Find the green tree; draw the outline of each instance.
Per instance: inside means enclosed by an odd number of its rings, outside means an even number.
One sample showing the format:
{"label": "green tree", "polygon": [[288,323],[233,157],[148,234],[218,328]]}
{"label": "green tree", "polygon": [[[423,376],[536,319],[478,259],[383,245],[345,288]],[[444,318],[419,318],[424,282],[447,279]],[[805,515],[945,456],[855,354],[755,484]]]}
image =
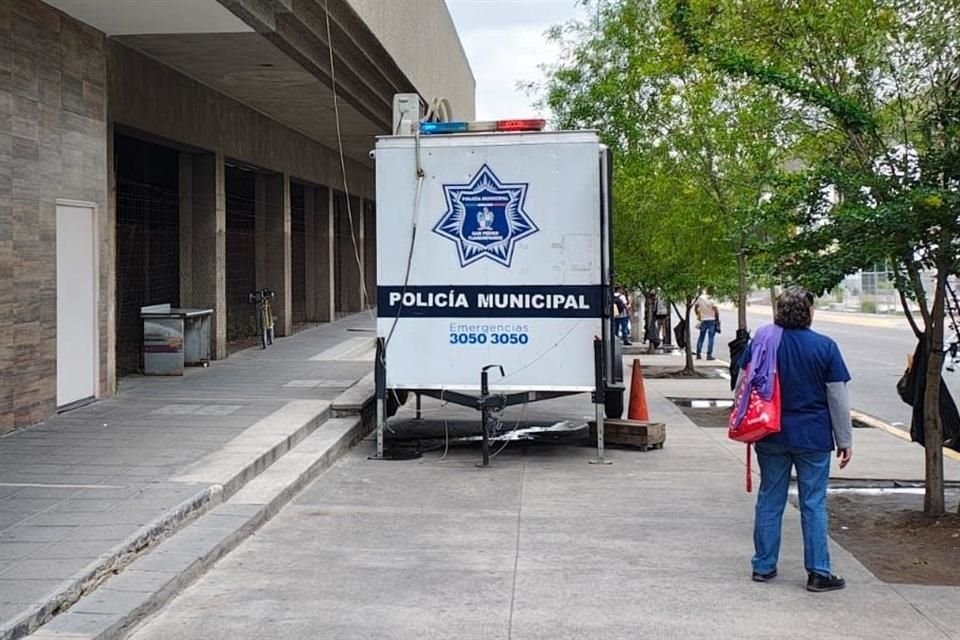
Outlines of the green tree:
{"label": "green tree", "polygon": [[[750,239],[760,232],[754,212],[794,137],[783,104],[745,81],[733,81],[686,51],[683,42],[672,30],[672,2],[639,0],[586,1],[590,15],[597,19],[554,28],[551,35],[563,44],[564,54],[556,64],[547,67],[548,80],[543,90],[543,102],[552,109],[560,128],[596,128],[615,154],[616,225],[614,239],[619,274],[623,279],[665,289],[674,300],[684,302],[689,324],[689,309],[703,287],[708,286],[722,292],[736,292],[739,311],[738,328],[747,329],[745,302],[750,280],[748,258],[760,245]],[[688,352],[688,369],[692,371],[692,355]]]}
{"label": "green tree", "polygon": [[649,291],[659,288],[664,297],[678,305],[686,324],[685,366],[681,374],[695,375],[691,335],[691,310],[701,291],[708,286],[721,294],[732,292],[736,285],[736,264],[729,253],[729,246],[722,232],[723,222],[707,193],[699,187],[694,176],[685,173],[685,166],[664,150],[660,153],[621,159],[614,189],[616,201],[614,236],[615,241],[615,264],[618,278]]}
{"label": "green tree", "polygon": [[[944,512],[942,445],[943,432],[938,409],[943,352],[947,278],[960,270],[960,69],[956,61],[960,47],[960,2],[956,0],[801,0],[674,0],[673,32],[685,42],[687,52],[737,81],[746,80],[768,91],[795,112],[805,128],[803,143],[792,150],[806,169],[777,181],[775,201],[758,218],[794,229],[794,233],[767,246],[779,257],[778,272],[822,292],[832,287],[846,274],[876,262],[889,261],[895,268],[897,289],[914,331],[930,351],[924,397],[926,460],[925,513],[936,516]],[[924,270],[935,273],[932,301],[923,286]],[[909,314],[908,299],[918,302],[922,326]]]}

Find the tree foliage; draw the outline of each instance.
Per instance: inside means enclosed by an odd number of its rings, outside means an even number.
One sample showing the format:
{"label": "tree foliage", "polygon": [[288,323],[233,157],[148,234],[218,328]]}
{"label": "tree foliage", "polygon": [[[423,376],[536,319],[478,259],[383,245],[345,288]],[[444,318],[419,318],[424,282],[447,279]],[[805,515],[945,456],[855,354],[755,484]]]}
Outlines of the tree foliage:
{"label": "tree foliage", "polygon": [[[765,247],[781,276],[821,291],[834,287],[844,275],[877,262],[893,264],[905,309],[907,298],[918,301],[923,323],[914,327],[932,353],[926,373],[925,440],[927,447],[926,513],[943,513],[942,434],[938,410],[943,341],[946,278],[960,270],[960,20],[959,0],[799,0],[675,0],[670,24],[688,54],[735,80],[765,89],[794,113],[802,125],[802,141],[792,149],[802,170],[778,177],[770,202],[756,218],[792,233],[768,238]],[[924,270],[936,274],[930,300],[923,279]]]}
{"label": "tree foliage", "polygon": [[[559,128],[595,128],[614,151],[615,232],[614,241],[617,278],[632,285],[662,289],[672,300],[685,303],[687,310],[705,286],[724,294],[737,291],[738,256],[741,275],[740,290],[745,298],[747,252],[758,245],[749,241],[758,219],[752,215],[793,138],[784,107],[766,91],[755,91],[747,81],[733,81],[687,52],[684,41],[675,34],[671,20],[672,3],[631,0],[588,1],[589,13],[597,19],[554,28],[552,36],[563,43],[563,57],[549,71],[542,99],[551,108]],[[693,365],[688,351],[688,368]]]}

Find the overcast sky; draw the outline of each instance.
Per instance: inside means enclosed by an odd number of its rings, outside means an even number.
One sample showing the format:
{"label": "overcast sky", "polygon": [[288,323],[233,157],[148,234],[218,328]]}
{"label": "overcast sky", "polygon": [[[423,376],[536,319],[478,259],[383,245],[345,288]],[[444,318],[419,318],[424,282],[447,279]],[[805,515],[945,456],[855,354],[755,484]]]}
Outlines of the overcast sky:
{"label": "overcast sky", "polygon": [[538,111],[530,104],[535,100],[516,88],[517,81],[538,81],[543,79],[537,65],[553,60],[557,53],[557,47],[546,40],[544,33],[549,27],[582,15],[582,8],[573,0],[446,0],[476,80],[476,119],[481,120],[540,116],[548,117],[548,113]]}

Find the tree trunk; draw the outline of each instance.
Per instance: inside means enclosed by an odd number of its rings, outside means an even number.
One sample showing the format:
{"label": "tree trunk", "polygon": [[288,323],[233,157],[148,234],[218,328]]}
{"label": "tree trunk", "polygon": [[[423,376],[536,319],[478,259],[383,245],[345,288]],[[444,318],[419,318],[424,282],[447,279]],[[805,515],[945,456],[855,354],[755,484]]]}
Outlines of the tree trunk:
{"label": "tree trunk", "polygon": [[770,298],[771,302],[773,320],[775,321],[776,317],[776,297],[777,299],[775,288],[772,284],[769,289]]}
{"label": "tree trunk", "polygon": [[691,310],[693,305],[689,298],[685,302],[685,328],[686,334],[685,357],[685,366],[684,370],[690,372],[691,375],[695,373],[693,354],[692,335],[690,322],[691,316]]}
{"label": "tree trunk", "polygon": [[926,335],[929,351],[926,374],[926,385],[924,395],[925,494],[924,499],[924,514],[931,517],[937,517],[945,514],[944,478],[943,471],[943,433],[939,410],[940,400],[941,373],[944,359],[943,349],[945,289],[947,270],[941,267],[937,273],[934,300]]}
{"label": "tree trunk", "polygon": [[746,307],[747,291],[746,257],[741,251],[737,256],[738,280],[738,298],[737,302],[738,316],[738,329],[743,330],[747,329]]}

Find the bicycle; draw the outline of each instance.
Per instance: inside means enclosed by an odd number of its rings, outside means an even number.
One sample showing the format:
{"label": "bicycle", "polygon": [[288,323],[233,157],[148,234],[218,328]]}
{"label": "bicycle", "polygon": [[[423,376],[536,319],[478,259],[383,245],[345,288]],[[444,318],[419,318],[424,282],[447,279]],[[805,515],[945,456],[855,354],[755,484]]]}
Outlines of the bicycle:
{"label": "bicycle", "polygon": [[256,317],[257,329],[261,343],[261,348],[265,350],[268,345],[272,345],[274,337],[274,319],[272,314],[271,301],[275,295],[272,290],[264,288],[249,294],[248,299],[249,303],[257,305]]}

